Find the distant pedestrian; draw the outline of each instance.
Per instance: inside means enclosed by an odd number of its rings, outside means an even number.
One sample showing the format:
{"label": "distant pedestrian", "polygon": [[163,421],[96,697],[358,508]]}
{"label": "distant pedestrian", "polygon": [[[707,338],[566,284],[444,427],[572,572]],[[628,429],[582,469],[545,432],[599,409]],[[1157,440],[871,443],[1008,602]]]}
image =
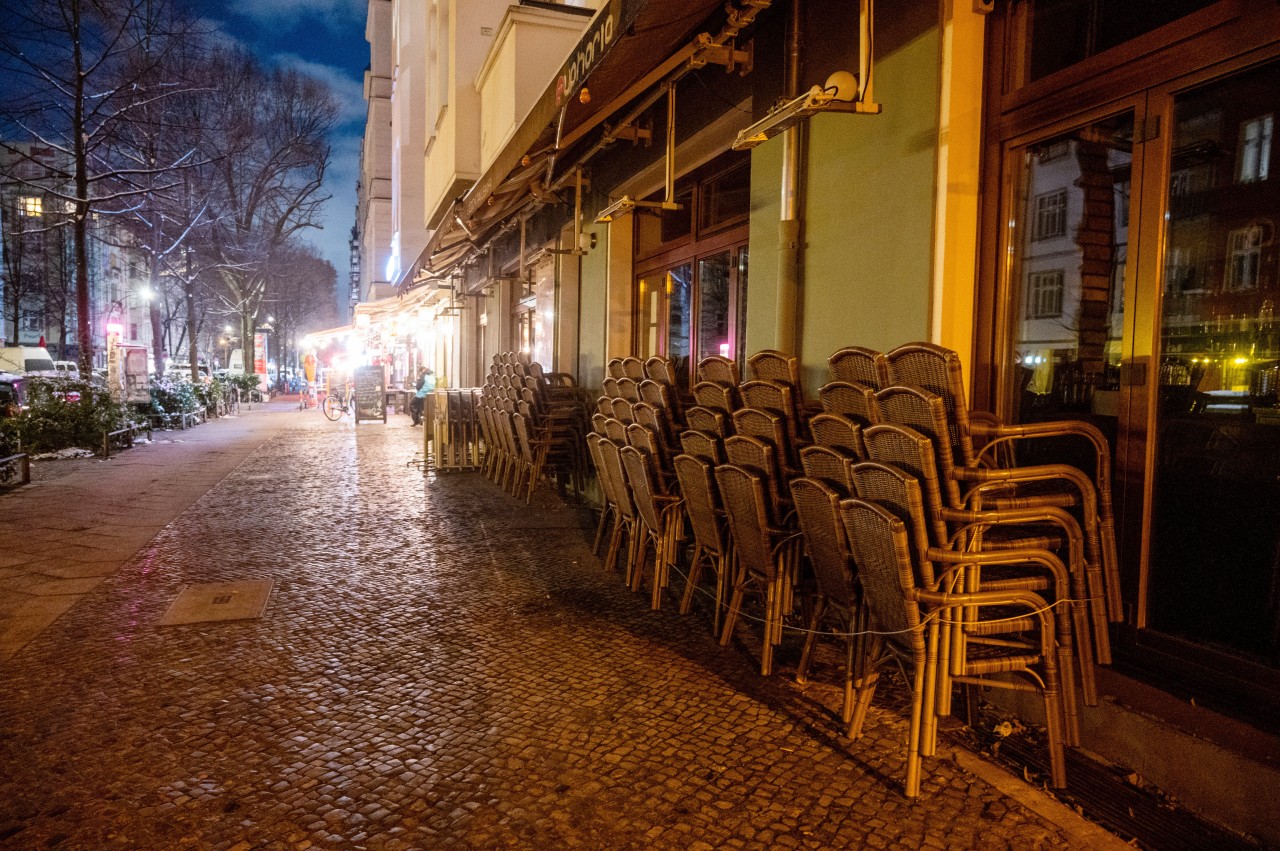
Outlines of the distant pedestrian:
{"label": "distant pedestrian", "polygon": [[436,379],[432,370],[428,367],[421,367],[415,387],[415,394],[410,403],[410,413],[412,420],[412,425],[417,426],[422,424],[425,400],[436,388]]}

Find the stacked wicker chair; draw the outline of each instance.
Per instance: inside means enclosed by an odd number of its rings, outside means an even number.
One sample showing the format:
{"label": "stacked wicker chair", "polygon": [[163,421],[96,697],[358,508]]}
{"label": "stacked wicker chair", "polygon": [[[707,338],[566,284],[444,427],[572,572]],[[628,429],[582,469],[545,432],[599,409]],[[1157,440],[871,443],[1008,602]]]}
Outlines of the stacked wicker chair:
{"label": "stacked wicker chair", "polygon": [[597,551],[607,529],[612,527],[606,565],[614,567],[624,537],[629,540],[625,582],[634,590],[640,590],[648,573],[653,608],[661,607],[662,594],[669,582],[669,566],[675,561],[684,535],[684,514],[673,459],[679,452],[678,434],[682,428],[674,368],[666,359],[626,357],[610,360],[601,398],[596,400],[589,446],[605,503],[596,533]]}
{"label": "stacked wicker chair", "polygon": [[522,495],[528,503],[543,476],[552,477],[562,494],[569,485],[581,492],[588,458],[585,437],[588,417],[582,398],[571,377],[563,374],[546,374],[524,354],[504,353],[495,356],[478,395],[476,418],[485,448],[481,469],[486,476],[515,496]]}
{"label": "stacked wicker chair", "polygon": [[[807,616],[797,680],[807,679],[817,642],[831,625],[843,644],[845,664],[841,721],[846,736],[859,736],[884,661],[904,662],[913,691],[905,791],[919,794],[921,757],[934,753],[938,717],[950,714],[953,683],[1034,690],[1044,699],[1053,786],[1065,783],[1063,747],[1079,744],[1077,681],[1087,705],[1098,700],[1093,665],[1108,662],[1106,640],[1114,571],[1103,441],[1094,478],[1062,465],[1036,468],[1000,467],[1011,454],[1001,448],[1017,439],[1051,432],[1095,439],[1087,429],[1059,424],[1053,429],[1001,428],[966,413],[955,354],[914,343],[884,354],[862,347],[845,347],[828,358],[829,379],[807,404],[797,358],[777,351],[758,352],[747,360],[747,381],[734,360],[710,356],[699,363],[689,397],[681,397],[672,363],[663,358],[610,360],[586,442],[604,496],[595,549],[609,541],[606,565],[615,566],[627,539],[626,582],[637,591],[648,581],[652,607],[659,608],[672,566],[689,565],[679,611],[686,613],[709,575],[715,604],[712,624],[723,645],[732,640],[748,594],[761,599],[760,671],[769,675],[785,623],[799,608]],[[481,421],[499,447],[516,446],[516,461],[498,452],[487,473],[522,481],[530,462],[503,430],[517,413],[500,404]]]}

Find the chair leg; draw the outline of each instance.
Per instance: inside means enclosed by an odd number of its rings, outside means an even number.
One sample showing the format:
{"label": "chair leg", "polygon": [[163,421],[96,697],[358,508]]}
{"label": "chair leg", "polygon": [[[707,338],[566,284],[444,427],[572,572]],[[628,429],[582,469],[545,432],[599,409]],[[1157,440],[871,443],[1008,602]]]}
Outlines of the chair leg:
{"label": "chair leg", "polygon": [[[818,629],[827,604],[826,599],[820,595],[814,603],[813,609],[807,623],[806,635],[800,659],[795,676],[795,681],[799,684],[807,684],[809,666],[811,662],[811,654],[816,641]],[[843,719],[847,722],[847,718]]]}
{"label": "chair leg", "polygon": [[651,593],[651,609],[657,611],[661,609],[662,595],[665,582],[664,572],[667,555],[667,545],[666,536],[662,535],[655,543],[654,563]]}
{"label": "chair leg", "polygon": [[879,674],[873,672],[862,678],[854,687],[854,706],[845,729],[845,735],[851,739],[856,739],[861,737],[867,712],[871,703],[878,682]]}
{"label": "chair leg", "polygon": [[626,584],[632,592],[638,592],[642,586],[644,558],[648,551],[649,539],[648,533],[642,522],[637,520],[633,526],[633,533],[636,543],[630,558],[625,579]]}
{"label": "chair leg", "polygon": [[687,576],[685,588],[680,602],[679,611],[680,615],[687,615],[691,607],[693,596],[705,562],[710,557],[700,548],[696,548],[690,564]]}
{"label": "chair leg", "polygon": [[776,580],[766,583],[765,620],[761,650],[761,676],[771,676],[773,665],[773,657],[774,637],[780,604],[779,596],[781,590]]}
{"label": "chair leg", "polygon": [[601,514],[598,522],[597,529],[593,544],[592,551],[593,555],[599,555],[605,532],[612,510],[612,506],[606,501],[601,510]]}
{"label": "chair leg", "polygon": [[725,595],[728,587],[728,583],[733,561],[731,555],[727,551],[717,557],[713,565],[716,573],[715,608],[713,615],[713,634],[719,634],[719,626],[725,603]]}
{"label": "chair leg", "polygon": [[1107,665],[1112,662],[1109,635],[1109,624],[1102,570],[1097,561],[1092,561],[1086,566],[1087,588],[1090,600],[1093,627],[1094,647],[1098,664]]}
{"label": "chair leg", "polygon": [[1051,776],[1051,785],[1055,788],[1064,788],[1067,782],[1066,777],[1063,722],[1064,716],[1064,699],[1059,689],[1059,682],[1052,654],[1047,652],[1044,655],[1044,686],[1043,695],[1046,718],[1046,728],[1050,758]]}
{"label": "chair leg", "polygon": [[922,735],[923,695],[926,686],[933,678],[927,670],[928,662],[922,665],[917,662],[913,674],[912,697],[905,784],[905,795],[909,798],[918,797],[920,792],[921,755],[920,750],[920,743]]}
{"label": "chair leg", "polygon": [[[943,671],[946,660],[939,656],[940,634],[943,630],[935,623],[928,627],[924,665],[927,676],[924,681],[919,728],[918,750],[917,755],[932,756],[936,754],[937,725],[939,698],[939,689],[945,685],[946,691],[950,692],[950,676],[940,676],[938,672]],[[917,793],[919,783],[917,774]]]}
{"label": "chair leg", "polygon": [[719,642],[721,646],[726,646],[732,638],[734,628],[742,603],[744,592],[742,584],[735,584]]}
{"label": "chair leg", "polygon": [[618,557],[625,526],[625,519],[619,514],[615,514],[614,524],[612,528],[607,554],[604,560],[604,568],[609,571],[616,571]]}
{"label": "chair leg", "polygon": [[[847,730],[852,721],[854,710],[854,673],[856,646],[855,636],[848,634],[845,639],[846,649],[846,654],[841,712],[841,719],[843,726]],[[851,618],[848,631],[853,632]]]}

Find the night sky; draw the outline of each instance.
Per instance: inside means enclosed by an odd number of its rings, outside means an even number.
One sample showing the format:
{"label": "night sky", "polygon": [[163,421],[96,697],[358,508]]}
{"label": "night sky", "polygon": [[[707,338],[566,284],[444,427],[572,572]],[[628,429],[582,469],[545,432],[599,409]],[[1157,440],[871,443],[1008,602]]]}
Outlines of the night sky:
{"label": "night sky", "polygon": [[369,44],[364,40],[367,0],[201,0],[195,5],[206,19],[227,37],[242,44],[267,61],[289,66],[329,83],[340,105],[340,125],[332,143],[332,157],[324,188],[332,197],[326,206],[323,230],[309,232],[308,237],[337,270],[340,293],[349,282],[349,237],[355,214],[355,185],[359,175],[359,153],[367,107],[362,95],[364,70],[369,64]]}

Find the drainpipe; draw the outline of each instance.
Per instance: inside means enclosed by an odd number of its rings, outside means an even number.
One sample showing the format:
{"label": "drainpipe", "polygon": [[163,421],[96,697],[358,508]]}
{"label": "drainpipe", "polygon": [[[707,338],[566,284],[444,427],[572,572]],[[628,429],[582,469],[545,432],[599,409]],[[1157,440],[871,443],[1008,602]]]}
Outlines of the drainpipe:
{"label": "drainpipe", "polygon": [[[776,343],[779,350],[789,354],[797,354],[799,349],[798,328],[798,302],[800,294],[800,256],[802,199],[800,178],[803,139],[800,126],[794,126],[784,131],[779,236],[779,272],[776,317]],[[792,0],[787,45],[785,95],[789,100],[798,94],[800,67],[800,40],[801,0]]]}

